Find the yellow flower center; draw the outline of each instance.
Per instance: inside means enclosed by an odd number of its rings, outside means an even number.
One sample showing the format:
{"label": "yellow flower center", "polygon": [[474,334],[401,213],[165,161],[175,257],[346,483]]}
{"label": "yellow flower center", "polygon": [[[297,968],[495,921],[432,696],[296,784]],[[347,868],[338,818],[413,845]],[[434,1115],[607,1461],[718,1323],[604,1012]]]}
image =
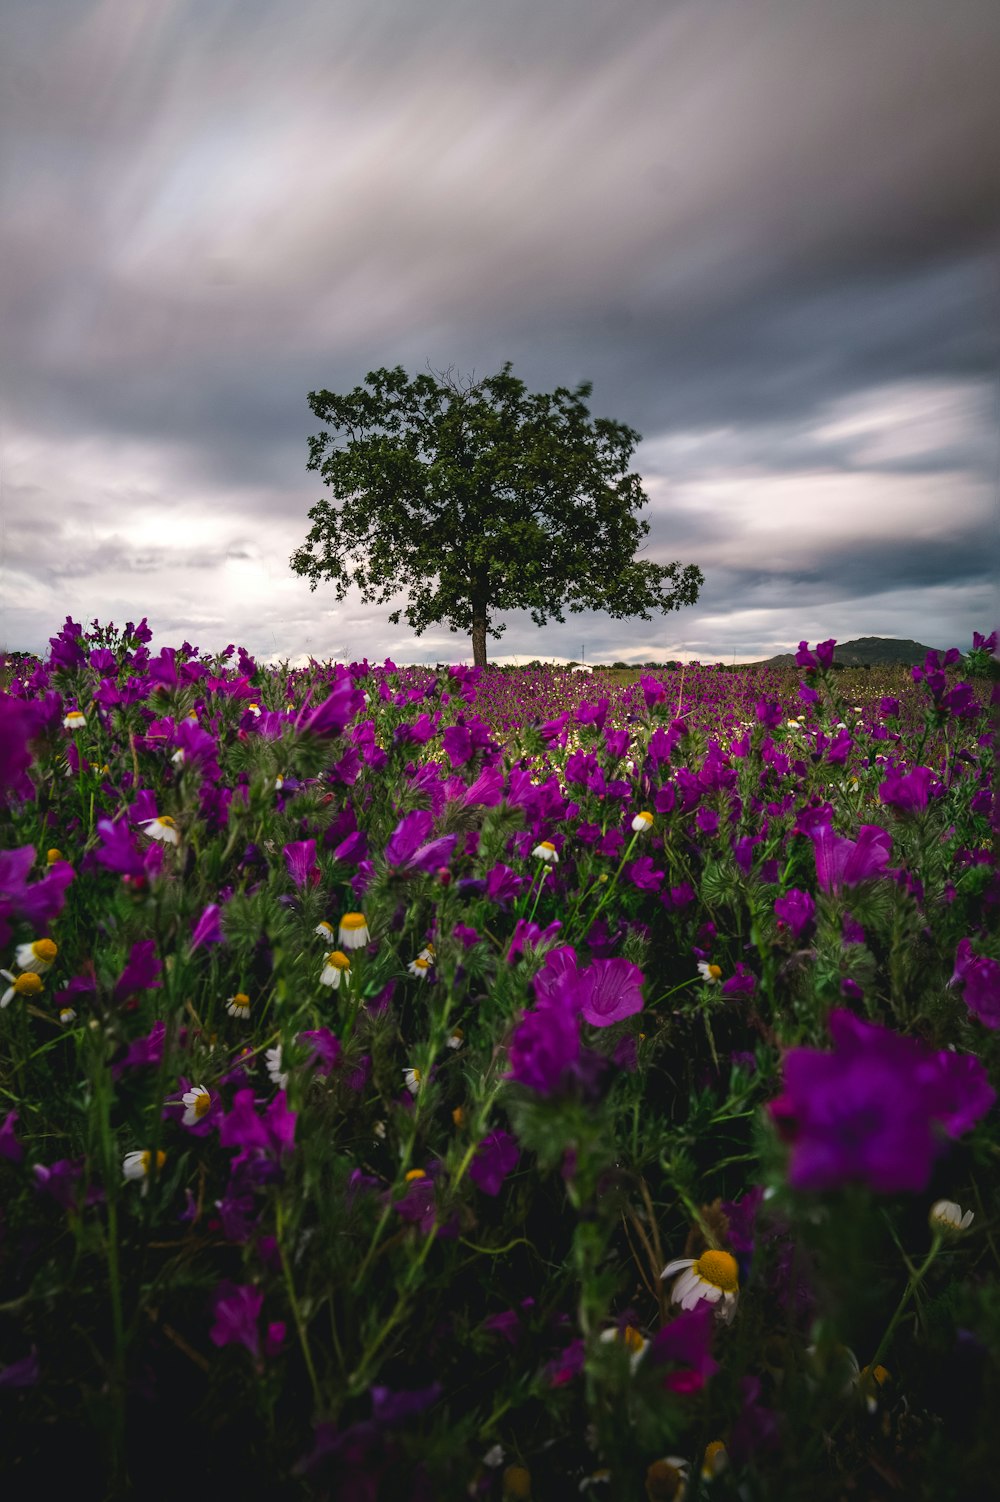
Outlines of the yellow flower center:
{"label": "yellow flower center", "polygon": [[[152,1158],[152,1154],[150,1150],[146,1150],[142,1153],[141,1162],[143,1172],[148,1175],[151,1167]],[[166,1153],[162,1150],[158,1150],[156,1156],[156,1161],[157,1171],[163,1168],[166,1160]]]}
{"label": "yellow flower center", "polygon": [[210,1093],[206,1091],[203,1093],[199,1093],[194,1104],[194,1113],[198,1120],[209,1112],[212,1102]]}
{"label": "yellow flower center", "polygon": [[873,1369],[869,1364],[861,1369],[858,1380],[863,1390],[870,1391],[883,1387],[892,1378],[889,1372],[882,1364],[877,1364]]}
{"label": "yellow flower center", "polygon": [[652,824],[654,821],[653,814],[647,810],[643,810],[638,813],[637,817],[645,822]]}
{"label": "yellow flower center", "polygon": [[620,1333],[620,1339],[627,1349],[633,1352],[637,1352],[642,1350],[645,1344],[644,1339],[639,1331],[631,1325],[627,1325]]}
{"label": "yellow flower center", "polygon": [[54,960],[58,952],[57,945],[50,938],[44,938],[32,943],[32,951],[38,959],[50,965]]}
{"label": "yellow flower center", "polygon": [[646,1496],[652,1502],[671,1502],[679,1493],[683,1485],[683,1477],[676,1467],[662,1459],[653,1462],[647,1469],[645,1485]]}
{"label": "yellow flower center", "polygon": [[721,966],[711,963],[708,966],[708,974],[711,979],[716,981],[720,979],[722,974]]}
{"label": "yellow flower center", "polygon": [[366,926],[366,918],[362,913],[352,912],[344,915],[340,921],[340,925],[341,929],[349,931],[359,931]]}
{"label": "yellow flower center", "polygon": [[426,958],[418,957],[413,962],[413,968],[421,971],[428,970],[430,962]]}
{"label": "yellow flower center", "polygon": [[232,998],[231,1004],[236,1008],[240,1010],[249,1010],[250,1004],[249,996],[244,993],[236,993]]}
{"label": "yellow flower center", "polygon": [[727,1453],[724,1443],[718,1439],[707,1444],[704,1452],[702,1472],[708,1479],[715,1475],[725,1462],[727,1458]]}
{"label": "yellow flower center", "polygon": [[19,995],[24,996],[39,995],[43,989],[43,982],[37,973],[28,971],[19,975],[13,983],[13,989]]}
{"label": "yellow flower center", "polygon": [[738,1263],[733,1255],[721,1250],[708,1250],[695,1262],[695,1268],[702,1280],[709,1283],[727,1293],[735,1293],[738,1288]]}
{"label": "yellow flower center", "polygon": [[452,1110],[452,1119],[454,1124],[457,1128],[461,1128],[465,1121],[465,1113],[463,1107],[459,1106]]}
{"label": "yellow flower center", "polygon": [[46,860],[48,865],[56,864],[64,859],[63,853],[57,847],[52,847],[47,851]]}
{"label": "yellow flower center", "polygon": [[553,842],[546,840],[540,842],[538,849],[548,852],[553,852],[556,850]]}
{"label": "yellow flower center", "polygon": [[406,1182],[413,1182],[425,1178],[426,1174],[424,1170],[417,1168],[408,1171],[404,1176]]}
{"label": "yellow flower center", "polygon": [[347,955],[341,951],[338,950],[328,953],[326,962],[330,966],[339,970],[346,970],[350,969],[350,961]]}
{"label": "yellow flower center", "polygon": [[172,816],[166,815],[162,815],[157,818],[157,822],[161,827],[165,827],[171,829],[176,829],[176,823]]}

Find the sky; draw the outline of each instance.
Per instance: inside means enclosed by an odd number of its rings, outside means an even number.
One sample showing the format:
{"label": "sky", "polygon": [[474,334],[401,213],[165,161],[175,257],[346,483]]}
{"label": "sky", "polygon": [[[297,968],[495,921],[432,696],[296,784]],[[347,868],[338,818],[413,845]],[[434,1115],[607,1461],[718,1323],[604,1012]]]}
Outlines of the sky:
{"label": "sky", "polygon": [[310,587],[288,567],[325,487],[307,468],[311,390],[350,391],[381,366],[485,376],[508,362],[531,391],[593,382],[589,408],[644,435],[632,461],[649,498],[647,558],[699,564],[706,579],[697,605],[644,622],[584,613],[540,629],[514,611],[490,655],[601,660],[755,660],[816,639],[881,635],[961,648],[1000,620],[1000,269],[1000,7],[988,0],[416,0],[6,0],[0,26],[0,648],[41,651],[64,620],[148,618],[158,644],[244,645],[264,659],[468,660],[472,644],[440,626],[417,638],[384,607]]}

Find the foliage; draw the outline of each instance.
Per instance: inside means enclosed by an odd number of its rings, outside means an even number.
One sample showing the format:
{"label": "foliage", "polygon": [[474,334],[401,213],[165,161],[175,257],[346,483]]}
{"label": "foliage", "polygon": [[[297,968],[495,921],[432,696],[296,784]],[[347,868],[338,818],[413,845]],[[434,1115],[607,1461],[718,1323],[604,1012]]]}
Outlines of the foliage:
{"label": "foliage", "polygon": [[388,617],[395,624],[402,614],[417,635],[436,622],[446,622],[453,632],[472,632],[476,665],[485,665],[485,638],[503,633],[502,612],[526,608],[537,625],[564,619],[563,610],[599,609],[619,618],[668,611],[694,602],[703,579],[697,567],[655,563],[634,556],[650,526],[635,514],[646,502],[639,476],[627,470],[638,433],[607,418],[591,419],[584,400],[592,391],[590,383],[531,395],[507,362],[496,375],[462,385],[449,375],[420,374],[410,382],[402,368],[374,370],[348,395],[316,391],[308,396],[312,412],[331,429],[311,438],[308,468],[319,472],[333,493],[310,510],[311,529],[290,566],[315,584],[332,581],[340,600],[354,583],[365,601],[387,603],[406,589],[409,603]]}

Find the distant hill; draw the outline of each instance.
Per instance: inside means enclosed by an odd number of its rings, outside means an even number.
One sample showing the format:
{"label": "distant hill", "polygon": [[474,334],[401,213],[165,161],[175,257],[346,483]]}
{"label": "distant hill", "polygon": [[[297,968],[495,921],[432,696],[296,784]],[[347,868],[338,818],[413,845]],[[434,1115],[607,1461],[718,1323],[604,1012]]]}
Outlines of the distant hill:
{"label": "distant hill", "polygon": [[[912,640],[874,637],[864,637],[837,644],[834,654],[834,662],[845,666],[858,666],[882,664],[922,665],[929,651],[936,650]],[[795,663],[795,653],[789,652],[767,659],[763,665],[770,666],[787,666]]]}

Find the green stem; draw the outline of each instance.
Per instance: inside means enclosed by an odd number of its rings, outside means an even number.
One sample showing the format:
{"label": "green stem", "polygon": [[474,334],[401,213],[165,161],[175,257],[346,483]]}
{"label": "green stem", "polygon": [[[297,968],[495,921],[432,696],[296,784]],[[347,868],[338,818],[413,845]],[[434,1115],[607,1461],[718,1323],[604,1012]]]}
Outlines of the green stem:
{"label": "green stem", "polygon": [[896,1329],[915,1291],[925,1276],[938,1254],[943,1243],[943,1239],[940,1234],[935,1233],[928,1253],[922,1264],[910,1274],[906,1287],[887,1328],[882,1337],[869,1365],[869,1369],[873,1372],[881,1361],[889,1346]]}

